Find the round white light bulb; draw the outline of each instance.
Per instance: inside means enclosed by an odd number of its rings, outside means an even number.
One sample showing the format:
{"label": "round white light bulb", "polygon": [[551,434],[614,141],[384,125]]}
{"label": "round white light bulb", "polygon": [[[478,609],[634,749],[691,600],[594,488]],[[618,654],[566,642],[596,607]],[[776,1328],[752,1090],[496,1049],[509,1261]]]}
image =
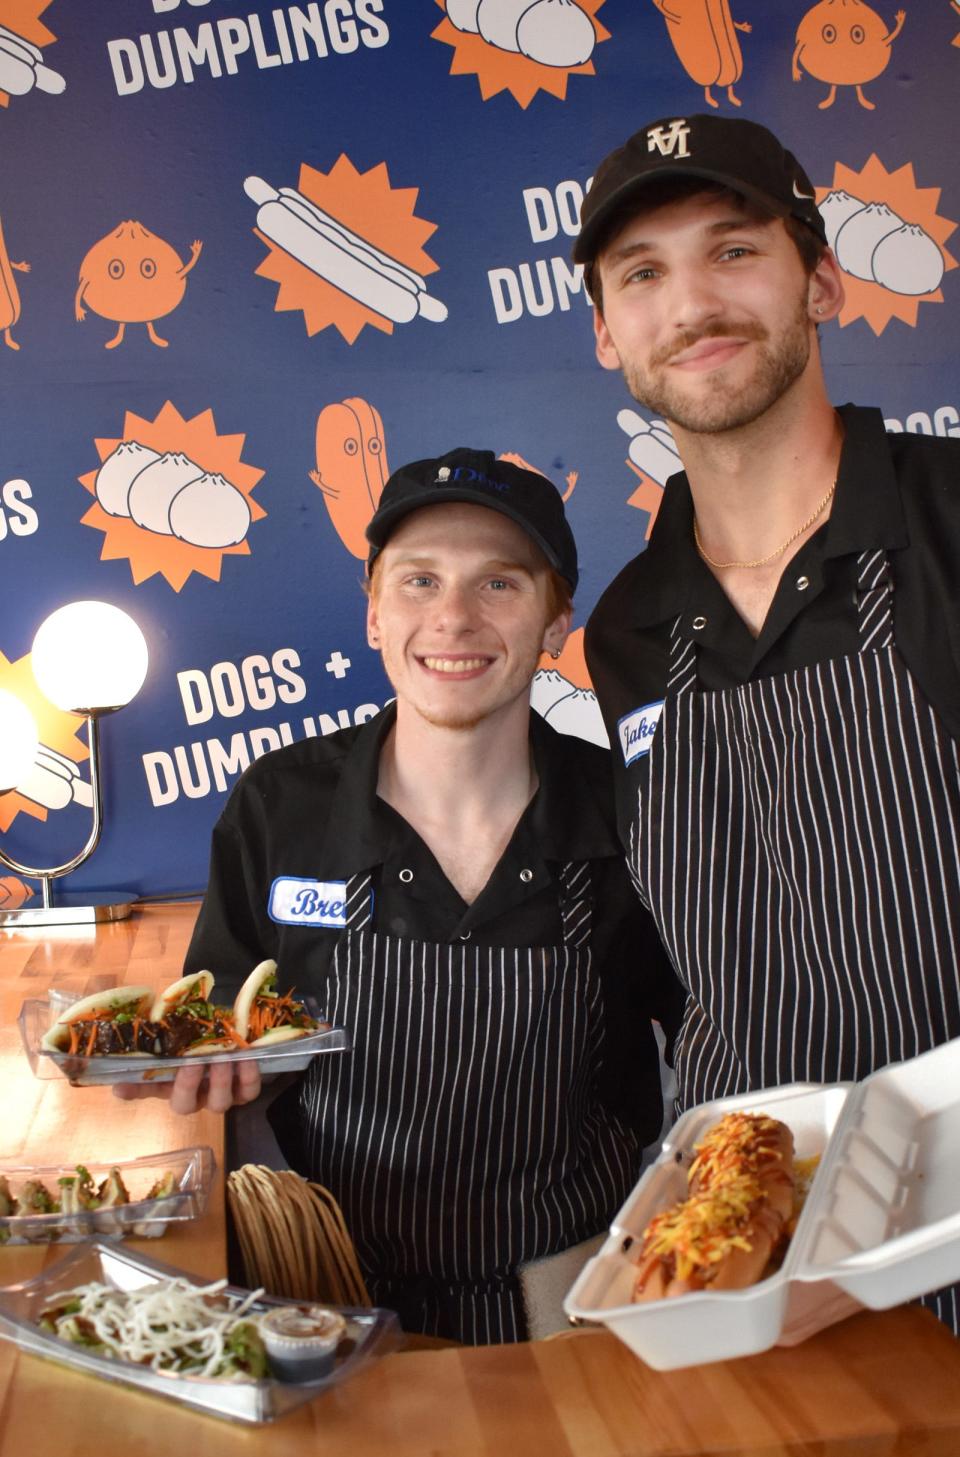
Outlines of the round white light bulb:
{"label": "round white light bulb", "polygon": [[43,694],[60,709],[76,712],[121,708],[131,701],[142,685],[146,675],[148,659],[147,644],[139,627],[126,613],[111,604],[95,601],[82,601],[66,605],[52,613],[42,624],[34,639],[31,658],[34,676]]}
{"label": "round white light bulb", "polygon": [[32,714],[26,705],[18,697],[4,689],[0,689],[0,794],[12,789],[26,777],[35,760],[38,746],[38,730]]}

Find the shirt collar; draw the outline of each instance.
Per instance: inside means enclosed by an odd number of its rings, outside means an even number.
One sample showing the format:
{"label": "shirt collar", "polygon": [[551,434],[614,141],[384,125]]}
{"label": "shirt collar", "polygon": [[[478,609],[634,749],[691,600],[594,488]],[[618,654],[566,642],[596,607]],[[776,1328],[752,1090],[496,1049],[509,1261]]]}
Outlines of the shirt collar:
{"label": "shirt collar", "polygon": [[[536,711],[530,710],[530,740],[540,786],[518,826],[518,834],[543,860],[566,861],[617,856],[621,853],[613,822],[608,756],[592,746],[584,746],[551,728]],[[359,729],[346,753],[317,860],[317,876],[322,879],[343,879],[384,863],[397,830],[395,816],[376,794],[381,749],[396,720],[396,706],[393,702]]]}
{"label": "shirt collar", "polygon": [[[899,549],[908,544],[909,535],[881,411],[847,404],[837,409],[844,431],[835,498],[823,537],[822,552],[827,559],[875,548]],[[722,590],[697,553],[693,538],[693,501],[685,472],[670,477],[648,546],[643,555],[643,591],[629,607],[633,626],[646,627],[685,614],[696,600],[702,601],[706,577],[712,589]]]}

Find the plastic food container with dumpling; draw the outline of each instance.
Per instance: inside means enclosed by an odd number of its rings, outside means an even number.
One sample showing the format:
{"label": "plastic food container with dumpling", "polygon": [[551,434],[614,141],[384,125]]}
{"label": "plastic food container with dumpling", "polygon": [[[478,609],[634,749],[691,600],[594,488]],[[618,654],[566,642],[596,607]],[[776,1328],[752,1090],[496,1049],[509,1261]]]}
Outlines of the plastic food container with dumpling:
{"label": "plastic food container with dumpling", "polygon": [[[607,1241],[583,1269],[563,1305],[572,1321],[604,1324],[652,1368],[668,1370],[757,1353],[776,1345],[793,1345],[863,1307],[885,1310],[960,1279],[960,1038],[910,1060],[888,1066],[859,1083],[790,1085],[717,1100],[687,1111],[668,1134],[656,1162],[649,1167],[614,1220]],[[723,1115],[736,1111],[765,1114],[786,1123],[793,1131],[797,1160],[820,1156],[819,1166],[780,1270],[744,1290],[700,1291],[638,1304],[631,1300],[642,1233],[654,1215],[687,1196],[687,1173],[698,1143]]]}

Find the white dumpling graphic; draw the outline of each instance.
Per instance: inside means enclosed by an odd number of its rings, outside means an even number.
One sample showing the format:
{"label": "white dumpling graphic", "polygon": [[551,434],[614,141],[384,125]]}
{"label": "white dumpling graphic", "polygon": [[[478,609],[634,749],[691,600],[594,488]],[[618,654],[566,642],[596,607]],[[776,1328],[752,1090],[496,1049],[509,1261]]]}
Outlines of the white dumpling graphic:
{"label": "white dumpling graphic", "polygon": [[837,234],[845,222],[855,213],[863,209],[864,203],[841,189],[830,192],[826,198],[819,205],[819,210],[825,226],[827,245],[835,251]]}
{"label": "white dumpling graphic", "polygon": [[501,49],[518,52],[517,30],[521,17],[538,0],[480,0],[477,12],[477,26],[480,34],[485,41]]}
{"label": "white dumpling graphic", "polygon": [[876,281],[895,293],[913,296],[932,292],[940,286],[944,271],[944,261],[940,248],[919,226],[904,224],[904,226],[886,235],[877,246],[872,257],[873,275]]}
{"label": "white dumpling graphic", "polygon": [[150,464],[159,458],[158,452],[135,441],[122,441],[101,465],[95,480],[95,494],[103,510],[113,516],[130,516],[129,495],[134,478]]}
{"label": "white dumpling graphic", "polygon": [[617,416],[617,423],[626,434],[631,437],[628,452],[630,461],[658,484],[664,485],[669,477],[682,469],[682,463],[668,428],[660,422],[649,423],[636,412],[630,409],[622,409]]}
{"label": "white dumpling graphic", "polygon": [[243,540],[250,523],[251,515],[248,502],[242,493],[221,475],[207,473],[183,487],[176,495],[169,508],[170,530],[178,538],[195,546],[220,549],[237,544]]}
{"label": "white dumpling graphic", "polygon": [[554,669],[537,671],[531,686],[531,706],[557,731],[576,736],[605,748],[609,747],[609,740],[596,696],[593,691],[578,688]]}
{"label": "white dumpling graphic", "polygon": [[902,226],[902,220],[885,203],[871,203],[850,216],[837,233],[835,248],[838,263],[844,271],[861,280],[873,282],[872,260],[875,249],[884,237]]}
{"label": "white dumpling graphic", "polygon": [[172,500],[185,485],[203,474],[202,468],[183,454],[178,452],[164,454],[138,474],[130,488],[129,501],[130,516],[137,525],[159,534],[170,535],[169,513]]}
{"label": "white dumpling graphic", "polygon": [[592,22],[573,0],[538,0],[521,15],[517,30],[517,41],[520,52],[538,63],[555,67],[573,67],[586,63],[593,53],[596,37]]}
{"label": "white dumpling graphic", "polygon": [[477,11],[481,0],[446,0],[446,8],[447,16],[455,28],[463,32],[478,33]]}

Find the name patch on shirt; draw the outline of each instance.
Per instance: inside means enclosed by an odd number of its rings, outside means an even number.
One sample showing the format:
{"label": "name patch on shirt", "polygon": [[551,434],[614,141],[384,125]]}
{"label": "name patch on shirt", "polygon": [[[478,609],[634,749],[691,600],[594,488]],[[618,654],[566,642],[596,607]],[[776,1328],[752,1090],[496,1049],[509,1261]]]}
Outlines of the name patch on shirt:
{"label": "name patch on shirt", "polygon": [[278,877],[272,884],[268,906],[268,913],[273,921],[280,924],[341,928],[346,925],[346,881],[323,882],[315,880],[292,877]]}
{"label": "name patch on shirt", "polygon": [[641,707],[622,717],[618,722],[618,736],[626,766],[649,752],[664,706],[664,700]]}

